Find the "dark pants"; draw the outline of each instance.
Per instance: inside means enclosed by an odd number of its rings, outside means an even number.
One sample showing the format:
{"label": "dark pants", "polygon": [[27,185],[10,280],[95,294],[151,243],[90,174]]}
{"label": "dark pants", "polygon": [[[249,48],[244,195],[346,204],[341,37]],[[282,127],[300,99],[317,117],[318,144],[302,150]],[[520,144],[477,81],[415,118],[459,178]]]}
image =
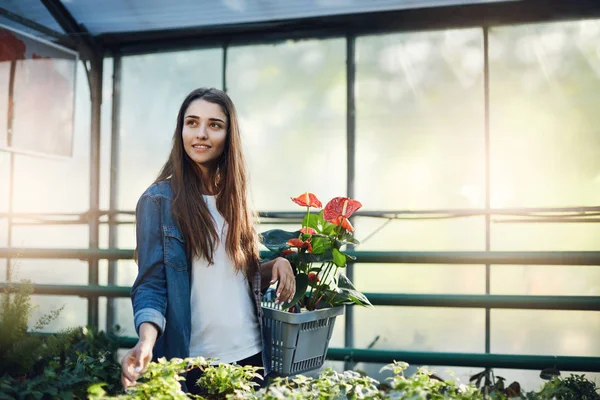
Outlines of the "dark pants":
{"label": "dark pants", "polygon": [[[188,371],[186,378],[186,384],[189,394],[207,394],[207,392],[196,385],[197,380],[201,378],[202,374],[201,370],[197,368]],[[239,361],[235,362],[237,364],[241,366],[246,366],[263,367],[262,356],[262,352],[259,353]],[[264,381],[257,378],[251,380],[261,386],[254,388],[258,388],[264,386]],[[257,372],[263,376],[264,374],[264,370],[260,370]]]}

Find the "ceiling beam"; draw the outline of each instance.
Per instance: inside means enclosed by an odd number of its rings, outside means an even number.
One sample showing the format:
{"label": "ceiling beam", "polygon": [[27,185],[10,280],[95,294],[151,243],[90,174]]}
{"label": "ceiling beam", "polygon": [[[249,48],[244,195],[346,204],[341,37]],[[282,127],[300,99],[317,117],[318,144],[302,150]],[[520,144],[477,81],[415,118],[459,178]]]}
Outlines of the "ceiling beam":
{"label": "ceiling beam", "polygon": [[132,32],[108,33],[97,36],[98,41],[109,50],[118,50],[123,54],[145,53],[203,47],[218,46],[224,43],[235,44],[263,43],[282,40],[344,36],[349,33],[354,34],[374,34],[393,31],[414,31],[503,25],[544,22],[600,17],[600,0],[517,0],[499,2],[374,12],[314,17],[263,22]]}
{"label": "ceiling beam", "polygon": [[68,48],[73,49],[75,48],[75,43],[71,38],[64,34],[56,31],[34,21],[12,12],[4,8],[0,7],[0,16],[1,16],[20,25],[31,29],[55,40],[56,43]]}
{"label": "ceiling beam", "polygon": [[72,39],[77,43],[78,50],[85,60],[94,60],[98,58],[102,58],[102,53],[100,48],[94,38],[83,25],[79,24],[76,20],[62,3],[60,0],[41,0],[41,2],[46,8],[55,20],[67,34]]}

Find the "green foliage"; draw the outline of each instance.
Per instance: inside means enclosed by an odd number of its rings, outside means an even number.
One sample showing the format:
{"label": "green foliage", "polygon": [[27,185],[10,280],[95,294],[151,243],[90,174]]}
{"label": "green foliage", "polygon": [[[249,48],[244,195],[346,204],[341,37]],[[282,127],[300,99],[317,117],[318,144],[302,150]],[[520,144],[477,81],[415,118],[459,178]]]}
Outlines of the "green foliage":
{"label": "green foliage", "polygon": [[[594,384],[582,376],[574,375],[565,379],[556,378],[546,383],[540,392],[523,393],[519,390],[513,395],[506,395],[502,377],[497,379],[495,388],[485,393],[475,385],[440,379],[434,375],[426,368],[419,368],[414,375],[407,377],[403,374],[409,364],[401,362],[395,362],[382,368],[382,371],[390,371],[393,375],[383,384],[372,378],[362,375],[355,371],[347,371],[340,373],[327,369],[316,378],[301,376],[272,378],[267,387],[256,390],[255,385],[252,381],[258,375],[257,368],[223,364],[215,366],[210,365],[211,360],[201,358],[175,359],[168,361],[162,359],[157,363],[151,363],[141,380],[125,394],[111,397],[104,390],[101,384],[92,385],[89,389],[90,400],[118,399],[123,400],[161,398],[159,399],[184,399],[273,400],[288,399],[305,400],[355,400],[360,399],[389,400],[444,400],[448,399],[465,400],[496,400],[519,399],[544,400],[598,400],[598,390]],[[203,376],[198,380],[198,384],[207,395],[201,396],[188,395],[181,390],[180,375],[194,367],[202,368]]]}
{"label": "green foliage", "polygon": [[197,385],[205,389],[210,394],[231,394],[237,391],[252,392],[254,387],[259,385],[251,380],[256,379],[262,379],[262,376],[257,372],[263,368],[248,366],[240,366],[228,364],[220,364],[206,369],[205,369],[202,377],[198,380]]}
{"label": "green foliage", "polygon": [[[27,330],[29,317],[35,308],[31,302],[31,295],[33,291],[30,281],[22,281],[17,289],[10,281],[0,297],[0,360],[0,376],[9,375],[13,377],[20,377],[38,374],[42,372],[47,359],[53,355],[58,353],[67,346],[69,339],[66,335],[60,336],[53,335],[46,339],[38,335],[30,335]],[[61,308],[43,316],[35,323],[34,331],[39,331],[56,319],[62,310]]]}
{"label": "green foliage", "polygon": [[554,376],[550,381],[546,383],[540,393],[534,394],[530,394],[531,397],[525,397],[528,399],[545,399],[568,400],[600,400],[599,389],[595,383],[588,380],[582,375],[572,375],[563,379]]}
{"label": "green foliage", "polygon": [[27,332],[28,321],[34,308],[31,302],[32,288],[30,282],[24,280],[17,290],[10,282],[1,297],[0,310],[0,373],[0,399],[86,399],[87,388],[91,383],[104,382],[107,389],[112,393],[120,389],[120,367],[115,358],[118,347],[115,335],[110,335],[85,328],[70,329],[57,334],[45,335],[38,332],[59,317],[62,307],[43,316],[35,323],[33,332]]}

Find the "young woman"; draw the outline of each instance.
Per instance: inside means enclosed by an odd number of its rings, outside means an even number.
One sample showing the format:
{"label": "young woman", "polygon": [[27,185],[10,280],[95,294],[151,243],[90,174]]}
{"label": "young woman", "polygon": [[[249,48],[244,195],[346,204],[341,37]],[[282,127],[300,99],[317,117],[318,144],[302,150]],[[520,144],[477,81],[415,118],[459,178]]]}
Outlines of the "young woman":
{"label": "young woman", "polygon": [[[180,107],[170,155],[154,184],[147,189],[139,200],[136,209],[136,226],[138,275],[131,290],[135,326],[139,336],[138,344],[122,359],[122,383],[125,388],[133,384],[153,358],[193,357],[218,358],[219,362],[246,365],[265,366],[265,376],[269,371],[262,357],[262,323],[260,302],[261,290],[278,281],[278,298],[282,301],[291,300],[295,292],[295,278],[289,262],[282,257],[260,265],[257,235],[253,226],[253,216],[247,205],[247,179],[236,110],[228,95],[219,90],[201,88],[189,93]],[[188,373],[188,390],[193,393],[198,390],[193,385],[198,374]]]}

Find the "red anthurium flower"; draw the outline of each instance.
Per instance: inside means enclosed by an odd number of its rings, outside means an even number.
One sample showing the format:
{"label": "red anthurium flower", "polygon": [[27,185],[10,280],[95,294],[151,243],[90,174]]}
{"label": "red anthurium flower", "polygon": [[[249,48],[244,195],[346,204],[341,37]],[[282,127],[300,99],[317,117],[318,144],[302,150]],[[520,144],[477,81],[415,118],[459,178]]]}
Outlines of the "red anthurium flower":
{"label": "red anthurium flower", "polygon": [[296,254],[296,252],[295,251],[290,249],[285,249],[287,250],[283,250],[281,253],[282,256],[293,255],[291,254]]}
{"label": "red anthurium flower", "polygon": [[310,242],[311,241],[310,237],[308,240],[304,241],[298,238],[294,238],[289,240],[286,244],[292,247],[295,247],[301,249],[306,249],[310,254],[312,251],[312,246]]}
{"label": "red anthurium flower", "polygon": [[308,207],[321,208],[322,204],[319,200],[314,194],[307,192],[295,198],[291,198],[295,203],[299,205],[304,207]]}
{"label": "red anthurium flower", "polygon": [[331,222],[336,225],[340,226],[349,231],[355,231],[348,219],[352,214],[362,207],[362,205],[359,201],[343,197],[336,197],[329,202],[325,207],[323,213],[324,219]]}
{"label": "red anthurium flower", "polygon": [[314,272],[310,272],[308,275],[308,281],[311,283],[316,283],[320,281],[320,279],[317,273]]}
{"label": "red anthurium flower", "polygon": [[304,227],[299,231],[304,234],[308,234],[312,235],[317,233],[318,232],[314,229],[309,227]]}
{"label": "red anthurium flower", "polygon": [[348,219],[341,216],[340,216],[331,221],[334,225],[341,226],[348,231],[353,232],[354,230],[353,226],[352,225]]}

